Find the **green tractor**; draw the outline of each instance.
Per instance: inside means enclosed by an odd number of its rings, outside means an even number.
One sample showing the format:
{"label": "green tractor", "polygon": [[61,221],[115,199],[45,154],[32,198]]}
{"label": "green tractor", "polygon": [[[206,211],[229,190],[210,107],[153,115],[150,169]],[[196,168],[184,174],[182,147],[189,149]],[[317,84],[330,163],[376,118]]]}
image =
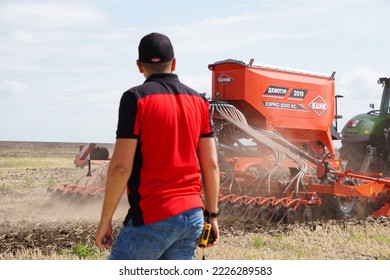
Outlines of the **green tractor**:
{"label": "green tractor", "polygon": [[342,159],[347,161],[346,169],[350,169],[354,171],[367,172],[380,172],[387,176],[390,175],[390,102],[390,77],[388,78],[380,78],[378,81],[384,88],[381,101],[380,110],[374,110],[373,103],[370,106],[372,110],[367,113],[357,115],[347,122],[341,133],[342,145],[340,149],[340,155]]}

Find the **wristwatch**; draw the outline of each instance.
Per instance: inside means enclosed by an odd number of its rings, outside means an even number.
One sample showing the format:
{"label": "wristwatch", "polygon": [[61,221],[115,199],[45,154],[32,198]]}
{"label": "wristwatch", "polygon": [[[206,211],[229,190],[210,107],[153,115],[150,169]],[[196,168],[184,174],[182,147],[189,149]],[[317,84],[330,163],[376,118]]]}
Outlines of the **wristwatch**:
{"label": "wristwatch", "polygon": [[204,214],[205,216],[213,218],[217,218],[219,215],[219,210],[216,211],[218,212],[209,212],[208,210],[204,210]]}

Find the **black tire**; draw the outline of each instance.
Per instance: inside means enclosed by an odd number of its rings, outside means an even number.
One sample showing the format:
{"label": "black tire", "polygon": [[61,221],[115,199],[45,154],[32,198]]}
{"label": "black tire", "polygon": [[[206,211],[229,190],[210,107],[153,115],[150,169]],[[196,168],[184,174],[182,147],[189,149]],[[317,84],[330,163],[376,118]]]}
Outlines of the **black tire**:
{"label": "black tire", "polygon": [[285,214],[285,210],[281,207],[277,206],[279,207],[275,207],[272,219],[276,222],[281,222],[284,218]]}
{"label": "black tire", "polygon": [[[357,197],[351,196],[353,197],[346,197],[329,195],[322,196],[323,201],[321,205],[316,213],[316,218],[333,219],[343,219],[348,218],[354,216],[360,216],[364,215],[364,210],[368,207],[366,206],[367,202],[362,199],[361,200]],[[356,185],[355,180],[348,180],[343,182],[344,185],[349,185],[353,186]]]}
{"label": "black tire", "polygon": [[[336,213],[336,218],[342,219],[351,217],[355,215],[356,213],[356,209],[358,204],[358,200],[357,197],[340,197],[336,196],[335,198],[334,196],[334,206]],[[352,180],[348,180],[343,182],[344,185],[348,185],[352,186],[356,185],[355,181]]]}
{"label": "black tire", "polygon": [[369,142],[350,142],[342,141],[342,146],[340,149],[340,155],[341,159],[349,161],[348,162],[346,168],[346,169],[350,169],[354,171],[362,171],[362,165],[366,155],[368,152],[367,145],[369,145]]}
{"label": "black tire", "polygon": [[356,211],[355,209],[356,207],[357,201],[356,197],[349,198],[343,197],[335,197],[334,204],[336,212],[336,218],[342,219],[345,218],[353,217]]}

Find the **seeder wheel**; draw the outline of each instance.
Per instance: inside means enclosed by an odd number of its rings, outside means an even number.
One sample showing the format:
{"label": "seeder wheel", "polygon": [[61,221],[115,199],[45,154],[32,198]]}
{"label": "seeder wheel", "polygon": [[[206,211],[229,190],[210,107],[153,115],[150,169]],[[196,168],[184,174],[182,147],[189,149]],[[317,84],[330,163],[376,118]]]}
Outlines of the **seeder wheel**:
{"label": "seeder wheel", "polygon": [[286,222],[289,224],[293,224],[297,222],[298,220],[298,212],[293,208],[288,208],[286,214]]}
{"label": "seeder wheel", "polygon": [[269,223],[271,219],[272,215],[272,210],[266,206],[261,206],[259,212],[258,219],[259,217],[260,222],[265,223]]}
{"label": "seeder wheel", "polygon": [[272,219],[276,222],[280,222],[284,219],[285,213],[285,209],[283,209],[283,208],[279,206],[274,209],[274,210]]}

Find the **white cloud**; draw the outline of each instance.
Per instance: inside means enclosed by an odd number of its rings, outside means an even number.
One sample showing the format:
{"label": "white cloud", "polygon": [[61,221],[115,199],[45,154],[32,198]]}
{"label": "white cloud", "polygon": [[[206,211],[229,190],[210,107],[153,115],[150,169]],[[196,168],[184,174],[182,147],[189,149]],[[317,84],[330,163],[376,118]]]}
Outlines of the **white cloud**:
{"label": "white cloud", "polygon": [[[335,7],[328,6],[313,6],[300,3],[301,5],[285,7],[284,5],[266,9],[263,11],[262,6],[257,5],[255,9],[238,14],[221,17],[213,17],[190,23],[171,26],[166,27],[168,34],[172,34],[171,38],[177,49],[183,50],[183,54],[190,54],[209,53],[235,51],[250,46],[257,49],[258,51],[269,45],[269,41],[280,47],[279,43],[284,39],[291,40],[291,44],[302,44],[301,39],[320,38],[325,35],[332,35],[335,29],[323,23],[325,13],[333,14]],[[287,43],[286,48],[290,48]]]}
{"label": "white cloud", "polygon": [[205,75],[180,75],[180,80],[197,91],[201,93],[206,93],[207,95],[211,95],[211,79],[210,81],[211,73],[209,76]]}
{"label": "white cloud", "polygon": [[1,57],[0,62],[0,69],[4,69],[7,71],[19,71],[19,73],[26,70],[29,71],[35,71],[39,69],[39,65],[32,63],[35,60],[37,60],[47,55],[47,51],[42,47],[43,45],[41,35],[34,32],[21,30],[17,29],[18,30],[11,30],[7,33],[1,34],[0,32],[0,53]]}
{"label": "white cloud", "polygon": [[[182,49],[184,53],[210,53],[223,50],[234,49],[247,44],[261,40],[269,40],[278,38],[284,35],[277,32],[267,31],[265,27],[261,27],[254,28],[253,25],[257,25],[261,19],[257,16],[253,14],[248,13],[235,16],[219,17],[210,18],[193,23],[168,27],[168,33],[173,34],[171,37],[173,42],[178,49]],[[248,26],[248,28],[242,28],[242,26]]]}
{"label": "white cloud", "polygon": [[338,93],[349,99],[380,98],[381,94],[380,86],[377,83],[378,78],[385,76],[384,74],[376,71],[368,67],[360,66],[353,69],[349,71],[343,70],[340,75],[340,79],[337,79],[336,82]]}
{"label": "white cloud", "polygon": [[21,83],[14,81],[5,81],[1,83],[0,84],[0,97],[3,96],[16,96],[25,95],[27,92],[28,94],[28,86],[25,85]]}
{"label": "white cloud", "polygon": [[[98,41],[102,41],[105,43],[119,43],[128,42],[134,39],[136,34],[136,28],[128,27],[130,28],[121,28],[110,30],[109,32],[101,33],[91,36]],[[139,40],[138,36],[136,39]]]}
{"label": "white cloud", "polygon": [[104,24],[107,19],[104,13],[94,8],[63,2],[40,2],[7,2],[0,5],[0,21],[7,25],[20,27],[53,29],[67,27],[73,27],[82,28],[86,26]]}
{"label": "white cloud", "polygon": [[0,42],[3,44],[7,43],[8,42],[12,42],[15,44],[27,44],[36,43],[36,40],[32,34],[21,30],[14,30],[9,33],[9,34],[1,36],[0,38]]}

